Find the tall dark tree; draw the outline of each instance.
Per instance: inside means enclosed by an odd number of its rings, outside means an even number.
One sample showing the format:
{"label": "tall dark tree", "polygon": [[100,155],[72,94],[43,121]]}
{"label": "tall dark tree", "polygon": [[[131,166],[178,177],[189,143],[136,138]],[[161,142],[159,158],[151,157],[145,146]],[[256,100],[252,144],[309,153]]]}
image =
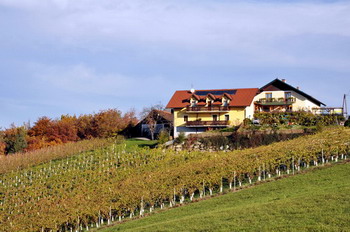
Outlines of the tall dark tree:
{"label": "tall dark tree", "polygon": [[157,127],[157,123],[160,118],[158,111],[163,110],[164,110],[164,106],[160,103],[147,107],[146,107],[142,110],[141,115],[141,116],[146,123],[150,132],[151,136],[151,139],[154,140],[154,135],[156,131]]}
{"label": "tall dark tree", "polygon": [[27,136],[27,129],[26,131],[25,127],[16,127],[12,126],[12,128],[6,130],[4,134],[4,141],[6,145],[5,151],[7,154],[21,152],[28,146],[26,138]]}

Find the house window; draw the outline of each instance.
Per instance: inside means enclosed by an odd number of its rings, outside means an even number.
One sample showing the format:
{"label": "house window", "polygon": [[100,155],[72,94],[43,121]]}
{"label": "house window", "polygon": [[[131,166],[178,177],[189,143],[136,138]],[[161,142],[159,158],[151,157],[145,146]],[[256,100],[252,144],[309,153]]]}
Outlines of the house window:
{"label": "house window", "polygon": [[229,120],[229,115],[225,115],[225,121],[229,121],[230,119]]}
{"label": "house window", "polygon": [[266,93],[266,99],[272,99],[272,93]]}
{"label": "house window", "polygon": [[217,121],[218,117],[217,115],[213,115],[212,118],[213,116],[213,121]]}
{"label": "house window", "polygon": [[285,92],[285,98],[288,99],[292,97],[292,96],[291,92]]}
{"label": "house window", "polygon": [[188,116],[186,114],[184,117],[184,122],[188,122]]}

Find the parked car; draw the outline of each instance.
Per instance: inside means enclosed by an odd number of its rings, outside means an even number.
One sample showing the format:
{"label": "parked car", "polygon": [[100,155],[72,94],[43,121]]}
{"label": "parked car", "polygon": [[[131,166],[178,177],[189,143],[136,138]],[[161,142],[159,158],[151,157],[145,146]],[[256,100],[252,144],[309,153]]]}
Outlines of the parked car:
{"label": "parked car", "polygon": [[260,125],[260,120],[258,119],[253,119],[252,123],[255,125]]}

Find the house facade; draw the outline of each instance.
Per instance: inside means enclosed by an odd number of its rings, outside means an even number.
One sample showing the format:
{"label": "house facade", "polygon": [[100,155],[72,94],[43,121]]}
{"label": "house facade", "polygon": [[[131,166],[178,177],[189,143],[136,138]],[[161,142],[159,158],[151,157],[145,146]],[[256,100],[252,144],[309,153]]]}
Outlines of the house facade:
{"label": "house facade", "polygon": [[176,137],[182,132],[186,135],[195,133],[199,133],[211,130],[235,126],[240,125],[245,118],[253,119],[255,112],[277,112],[306,111],[315,112],[324,104],[311,96],[305,93],[299,89],[287,84],[285,80],[276,79],[260,88],[230,89],[198,90],[184,90],[175,92],[166,107],[170,109],[173,117],[174,137]]}
{"label": "house facade", "polygon": [[260,89],[259,93],[255,96],[252,104],[254,104],[254,112],[285,112],[302,111],[315,112],[323,106],[325,106],[325,104],[316,99],[302,91],[297,86],[296,88],[286,83],[285,79],[280,80],[276,79],[261,88]]}
{"label": "house facade", "polygon": [[229,127],[239,125],[246,117],[252,117],[254,113],[254,109],[251,104],[254,98],[259,91],[258,87],[250,89],[227,89],[205,90],[190,90],[176,91],[166,107],[167,108],[171,109],[174,119],[174,137],[176,137],[182,132],[186,134],[199,133],[215,129]]}

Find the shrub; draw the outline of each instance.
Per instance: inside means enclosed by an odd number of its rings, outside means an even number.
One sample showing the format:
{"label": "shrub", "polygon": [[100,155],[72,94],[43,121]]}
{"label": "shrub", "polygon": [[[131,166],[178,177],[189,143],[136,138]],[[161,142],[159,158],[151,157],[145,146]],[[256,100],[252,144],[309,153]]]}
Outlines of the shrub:
{"label": "shrub", "polygon": [[324,128],[324,124],[321,122],[317,122],[316,127],[316,131],[318,132],[322,132]]}
{"label": "shrub", "polygon": [[284,134],[278,133],[275,131],[272,133],[266,133],[260,132],[258,133],[253,131],[252,133],[234,133],[230,138],[232,142],[233,147],[231,148],[236,149],[240,149],[256,147],[264,145],[267,145],[272,143],[291,139],[296,138],[302,135],[297,133],[291,134]]}
{"label": "shrub", "polygon": [[180,144],[181,144],[185,141],[186,137],[185,133],[184,132],[180,132],[179,136],[175,139],[175,143]]}
{"label": "shrub", "polygon": [[255,113],[254,116],[255,118],[259,119],[261,124],[264,125],[286,124],[291,125],[291,124],[305,126],[309,127],[312,126],[317,126],[318,123],[321,123],[323,126],[336,125],[341,121],[344,120],[344,117],[339,115],[319,115],[317,116],[309,112],[301,111],[296,112],[280,112],[276,113],[270,112],[263,112]]}
{"label": "shrub", "polygon": [[163,144],[169,141],[169,134],[167,130],[163,130],[159,133],[158,138],[159,144]]}
{"label": "shrub", "polygon": [[350,127],[350,116],[349,119],[345,122],[344,126],[346,127]]}
{"label": "shrub", "polygon": [[212,147],[217,150],[221,149],[225,149],[229,144],[230,146],[230,142],[228,138],[224,136],[220,135],[216,136],[213,136],[201,138],[200,141],[204,146],[206,148]]}
{"label": "shrub", "polygon": [[252,120],[248,119],[250,118],[246,118],[243,120],[243,124],[244,128],[247,128],[251,126],[252,124]]}

